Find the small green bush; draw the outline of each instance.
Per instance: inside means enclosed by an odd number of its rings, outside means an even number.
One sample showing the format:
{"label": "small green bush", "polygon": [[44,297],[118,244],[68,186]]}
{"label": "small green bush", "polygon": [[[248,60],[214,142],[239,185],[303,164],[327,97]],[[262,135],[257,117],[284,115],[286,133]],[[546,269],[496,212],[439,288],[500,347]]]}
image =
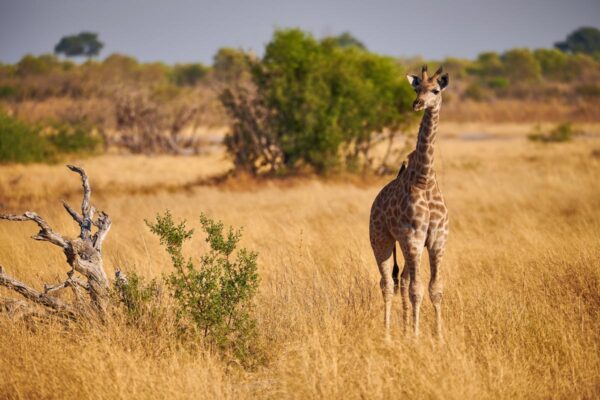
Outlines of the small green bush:
{"label": "small green bush", "polygon": [[0,112],[0,162],[9,163],[56,162],[62,154],[82,154],[94,152],[101,142],[100,138],[91,134],[91,128],[84,124],[71,124],[63,123],[51,124],[47,132],[42,133],[42,128],[37,125],[29,124],[4,113]]}
{"label": "small green bush", "polygon": [[45,137],[40,136],[39,128],[25,123],[0,111],[0,162],[7,163],[27,163],[49,161],[53,159],[55,155],[55,150]]}
{"label": "small green bush", "polygon": [[221,222],[216,222],[202,214],[200,220],[203,230],[207,235],[206,241],[211,245],[209,252],[201,256],[198,265],[183,255],[183,244],[193,236],[193,230],[186,229],[186,220],[176,223],[168,210],[164,215],[158,215],[153,223],[146,222],[152,232],[157,235],[170,256],[174,271],[166,279],[178,307],[178,318],[187,333],[195,332],[200,334],[207,344],[226,353],[231,353],[244,364],[250,363],[254,356],[252,349],[256,335],[255,322],[251,315],[253,297],[256,292],[259,281],[257,270],[257,254],[243,248],[236,251],[241,235],[241,231],[230,228],[226,230]]}
{"label": "small green bush", "polygon": [[575,133],[572,128],[571,123],[565,123],[559,125],[553,129],[549,132],[543,133],[539,127],[536,128],[536,132],[528,135],[528,139],[532,141],[542,142],[546,143],[557,142],[564,142],[571,141]]}
{"label": "small green bush", "polygon": [[1,87],[0,85],[0,99],[13,99],[17,97],[18,93],[17,89],[13,86],[6,85],[2,85]]}
{"label": "small green bush", "polygon": [[175,65],[172,73],[171,78],[174,83],[179,86],[192,86],[196,84],[206,75],[208,71],[207,67],[201,64],[185,64],[181,65]]}
{"label": "small green bush", "polygon": [[485,91],[479,83],[473,82],[466,89],[464,93],[464,96],[469,99],[475,100],[476,101],[482,101],[486,99],[486,96]]}
{"label": "small green bush", "polygon": [[51,135],[48,136],[49,142],[56,147],[57,151],[70,154],[75,153],[92,153],[97,149],[101,142],[100,138],[91,134],[91,128],[85,124],[75,124],[59,123],[53,126],[55,132]]}
{"label": "small green bush", "polygon": [[493,77],[495,78],[491,78],[488,82],[488,86],[493,89],[498,90],[502,90],[508,87],[510,82],[509,79],[502,77]]}

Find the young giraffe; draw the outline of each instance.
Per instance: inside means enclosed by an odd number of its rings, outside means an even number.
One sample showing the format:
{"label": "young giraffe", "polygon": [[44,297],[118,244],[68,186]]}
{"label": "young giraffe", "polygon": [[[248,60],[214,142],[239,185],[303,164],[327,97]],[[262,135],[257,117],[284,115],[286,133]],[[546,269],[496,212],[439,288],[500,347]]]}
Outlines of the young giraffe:
{"label": "young giraffe", "polygon": [[424,247],[428,248],[431,271],[431,279],[429,285],[429,294],[436,312],[436,331],[440,338],[442,334],[442,318],[441,314],[442,286],[440,267],[448,235],[448,215],[444,200],[437,184],[433,164],[433,152],[442,99],[441,93],[448,86],[449,80],[448,74],[441,75],[442,68],[438,69],[433,76],[429,77],[426,64],[422,69],[422,76],[407,75],[407,79],[418,95],[412,106],[415,111],[425,110],[419,129],[416,150],[409,155],[408,166],[401,169],[397,177],[383,188],[377,196],[372,206],[370,218],[370,241],[381,276],[381,285],[385,306],[384,320],[386,332],[389,332],[392,301],[394,292],[398,287],[398,277],[399,269],[397,265],[395,243],[399,243],[405,262],[399,285],[403,304],[405,331],[409,322],[409,299],[412,304],[414,329],[415,336],[419,336],[419,312],[424,290],[419,275],[419,264]]}

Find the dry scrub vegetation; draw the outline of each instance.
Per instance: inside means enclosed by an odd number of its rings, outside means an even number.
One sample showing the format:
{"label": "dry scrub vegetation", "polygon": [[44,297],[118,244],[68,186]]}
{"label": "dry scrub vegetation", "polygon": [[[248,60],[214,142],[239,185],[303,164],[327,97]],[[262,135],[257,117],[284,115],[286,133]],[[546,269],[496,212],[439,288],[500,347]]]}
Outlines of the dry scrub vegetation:
{"label": "dry scrub vegetation", "polygon": [[[466,141],[442,134],[436,151],[438,176],[451,213],[451,234],[443,272],[445,276],[445,344],[432,340],[433,307],[425,300],[423,308],[423,334],[418,342],[401,334],[398,301],[395,303],[391,344],[383,341],[382,300],[378,285],[379,277],[368,241],[368,216],[371,203],[383,181],[359,184],[337,180],[307,179],[258,184],[211,186],[196,184],[204,177],[229,168],[217,155],[188,158],[154,158],[105,156],[80,161],[90,176],[97,206],[110,214],[114,224],[103,251],[108,274],[118,267],[154,279],[169,271],[169,259],[143,221],[168,208],[177,218],[186,218],[197,228],[201,210],[229,225],[245,227],[242,245],[258,252],[261,282],[255,308],[262,362],[247,370],[199,347],[178,343],[168,298],[160,315],[128,325],[118,312],[106,325],[65,325],[51,322],[32,324],[0,318],[0,398],[446,398],[549,398],[588,399],[600,397],[600,185],[600,144],[596,139],[580,138],[570,143],[542,145],[514,135],[505,140]],[[32,206],[59,232],[76,235],[71,220],[60,208],[59,199],[78,196],[78,184],[60,166],[0,166],[0,185],[4,210],[18,212]],[[0,223],[0,261],[16,277],[28,282],[58,282],[65,270],[61,251],[28,239],[35,225]],[[186,250],[195,255],[207,247],[199,235]],[[426,257],[421,273],[428,275]]]}

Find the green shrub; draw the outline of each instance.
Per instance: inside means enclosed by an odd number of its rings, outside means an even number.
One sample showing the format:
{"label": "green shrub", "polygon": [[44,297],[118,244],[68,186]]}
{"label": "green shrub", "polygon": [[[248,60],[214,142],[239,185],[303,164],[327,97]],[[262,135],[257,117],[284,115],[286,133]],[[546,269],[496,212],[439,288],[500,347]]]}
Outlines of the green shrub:
{"label": "green shrub", "polygon": [[484,90],[481,85],[476,82],[472,82],[466,89],[464,93],[464,97],[477,101],[482,101],[486,99],[486,95]]}
{"label": "green shrub", "polygon": [[565,73],[565,69],[567,65],[568,55],[556,49],[538,49],[534,51],[534,56],[540,65],[541,71],[544,77],[552,78],[560,80],[564,80],[569,77]]}
{"label": "green shrub", "polygon": [[549,132],[546,133],[542,132],[538,125],[534,133],[528,135],[528,139],[532,141],[542,142],[546,143],[557,142],[564,142],[571,141],[575,133],[572,128],[571,123],[565,123],[557,126]]}
{"label": "green shrub", "polygon": [[47,134],[43,134],[40,126],[26,123],[4,113],[0,112],[0,162],[9,163],[54,162],[60,158],[61,154],[86,153],[94,152],[101,142],[100,138],[90,134],[90,128],[85,124],[74,124],[60,123],[51,125]]}
{"label": "green shrub", "polygon": [[143,278],[133,272],[126,275],[119,274],[119,278],[115,281],[112,293],[117,302],[124,306],[128,320],[132,323],[139,323],[144,316],[155,317],[158,313],[160,302],[160,287],[156,280],[154,279],[146,283]]}
{"label": "green shrub", "polygon": [[0,99],[12,99],[17,97],[18,93],[18,91],[16,87],[7,85],[3,85],[1,86],[0,87]]}
{"label": "green shrub", "polygon": [[183,255],[183,244],[193,236],[193,230],[186,229],[186,221],[175,223],[172,216],[168,210],[164,215],[158,215],[153,223],[146,222],[153,233],[157,235],[170,256],[174,270],[167,278],[167,282],[178,307],[178,318],[185,330],[190,334],[190,328],[201,335],[207,344],[227,353],[231,353],[244,364],[252,363],[253,340],[256,336],[255,321],[251,316],[253,296],[256,292],[259,281],[257,270],[257,254],[244,249],[236,250],[242,233],[230,228],[226,230],[221,222],[216,222],[202,214],[200,220],[203,230],[207,235],[206,241],[210,244],[210,250],[201,256],[198,265]]}
{"label": "green shrub", "polygon": [[16,64],[16,71],[17,75],[22,77],[26,76],[47,74],[52,71],[61,69],[61,62],[56,56],[49,54],[43,54],[39,56],[28,55],[27,54]]}
{"label": "green shrub", "polygon": [[326,37],[323,42],[331,41],[331,43],[343,48],[353,47],[362,50],[367,50],[366,46],[349,32],[344,32],[341,34],[336,36]]}
{"label": "green shrub", "polygon": [[176,65],[173,69],[172,75],[172,79],[175,84],[179,86],[192,86],[196,84],[206,75],[208,71],[207,67],[201,64],[184,64],[182,65]]}
{"label": "green shrub", "polygon": [[482,77],[493,77],[502,75],[504,72],[504,66],[500,57],[497,53],[493,52],[486,52],[479,54],[477,60],[471,65],[467,69],[468,73]]}
{"label": "green shrub", "polygon": [[[279,171],[293,171],[303,166],[308,166],[321,173],[343,166],[350,150],[355,157],[361,155],[366,159],[372,133],[397,129],[415,118],[410,105],[414,96],[402,70],[393,59],[373,54],[353,46],[341,47],[336,40],[326,39],[318,41],[310,35],[296,29],[276,31],[272,41],[268,44],[263,59],[254,65],[252,78],[256,88],[256,97],[252,99],[242,99],[238,102],[232,101],[235,97],[225,91],[221,99],[234,121],[231,137],[226,140],[229,152],[236,157],[236,166],[240,160],[238,154],[242,151],[265,144],[256,154],[269,153],[276,147],[281,155],[277,157]],[[259,126],[252,135],[248,135],[241,127]],[[256,157],[245,157],[242,161],[256,164]]]}
{"label": "green shrub", "polygon": [[46,138],[40,135],[39,128],[27,124],[15,118],[0,112],[0,162],[7,163],[28,163],[54,160],[55,152],[53,147]]}
{"label": "green shrub", "polygon": [[539,81],[542,71],[539,63],[530,50],[517,48],[508,51],[503,54],[501,58],[504,65],[504,70],[507,77],[514,83],[531,83]]}
{"label": "green shrub", "polygon": [[497,90],[501,90],[506,89],[509,85],[510,82],[509,79],[502,77],[493,77],[495,78],[491,78],[488,82],[488,86],[493,89]]}
{"label": "green shrub", "polygon": [[243,82],[250,79],[251,70],[251,63],[252,55],[241,50],[230,48],[220,48],[213,58],[213,76],[219,81],[231,84],[238,82]]}
{"label": "green shrub", "polygon": [[74,153],[92,153],[97,149],[101,142],[100,138],[91,134],[91,128],[85,124],[81,123],[77,124],[58,123],[54,125],[54,133],[48,136],[48,140],[55,147],[58,152],[71,154]]}

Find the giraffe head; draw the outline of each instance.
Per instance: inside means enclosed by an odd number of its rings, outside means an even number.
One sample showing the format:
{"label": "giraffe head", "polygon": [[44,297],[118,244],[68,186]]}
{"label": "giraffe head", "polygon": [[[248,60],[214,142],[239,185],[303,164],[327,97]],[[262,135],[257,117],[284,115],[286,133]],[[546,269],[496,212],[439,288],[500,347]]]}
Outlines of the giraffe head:
{"label": "giraffe head", "polygon": [[429,77],[427,70],[427,64],[422,67],[421,77],[414,75],[407,75],[407,79],[415,91],[417,96],[413,104],[413,110],[418,111],[428,108],[432,108],[438,105],[441,101],[441,93],[448,85],[449,81],[449,77],[447,73],[442,75],[442,66],[435,72],[433,76]]}

